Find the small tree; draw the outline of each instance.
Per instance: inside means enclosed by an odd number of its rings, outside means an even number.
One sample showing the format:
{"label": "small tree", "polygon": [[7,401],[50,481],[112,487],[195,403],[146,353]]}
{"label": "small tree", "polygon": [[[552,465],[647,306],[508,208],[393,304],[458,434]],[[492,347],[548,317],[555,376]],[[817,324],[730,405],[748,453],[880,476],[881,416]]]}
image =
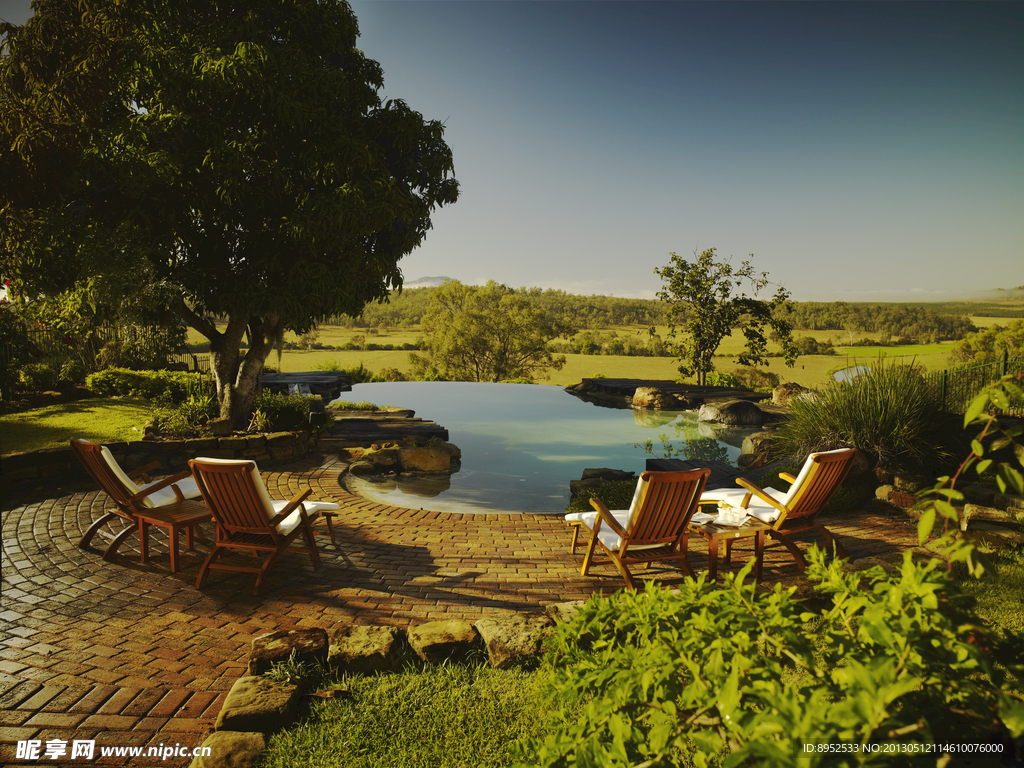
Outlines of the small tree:
{"label": "small tree", "polygon": [[[692,264],[672,252],[669,266],[653,270],[663,279],[663,288],[656,296],[669,305],[668,317],[670,338],[674,338],[681,327],[684,336],[678,347],[680,358],[679,372],[684,376],[696,376],[698,385],[705,386],[707,374],[715,370],[713,356],[723,340],[736,327],[740,327],[746,340],[746,348],[735,358],[739,365],[767,364],[767,339],[764,331],[769,328],[776,333],[787,365],[792,367],[797,355],[792,338],[790,323],[776,316],[776,310],[788,305],[789,292],[781,285],[769,301],[756,299],[756,294],[770,284],[766,273],[755,273],[749,261],[744,261],[739,269],[734,270],[729,262],[715,262],[716,248],[711,248],[698,255]],[[733,295],[745,283],[750,283],[755,297],[741,293]]]}
{"label": "small tree", "polygon": [[564,356],[555,358],[547,348],[548,340],[571,335],[574,330],[560,321],[553,320],[533,305],[524,293],[492,281],[482,287],[467,286],[451,279],[431,294],[430,305],[422,324],[424,336],[421,346],[424,355],[409,354],[417,376],[450,380],[498,382],[518,378],[531,378],[536,371],[546,368],[561,369],[565,362]]}

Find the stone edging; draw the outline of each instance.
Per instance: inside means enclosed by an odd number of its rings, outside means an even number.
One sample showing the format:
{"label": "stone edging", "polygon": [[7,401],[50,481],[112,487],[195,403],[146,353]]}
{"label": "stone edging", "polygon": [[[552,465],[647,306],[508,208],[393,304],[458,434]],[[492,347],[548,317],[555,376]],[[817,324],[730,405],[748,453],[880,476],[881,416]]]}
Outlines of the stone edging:
{"label": "stone edging", "polygon": [[[144,440],[105,444],[123,468],[130,471],[156,460],[167,473],[186,469],[188,460],[200,456],[229,459],[250,459],[258,462],[291,460],[302,457],[316,446],[316,438],[308,431],[280,432],[265,434],[199,438],[165,441]],[[0,470],[7,481],[13,481],[60,477],[87,477],[86,473],[69,446],[59,448],[8,454],[0,458]]]}

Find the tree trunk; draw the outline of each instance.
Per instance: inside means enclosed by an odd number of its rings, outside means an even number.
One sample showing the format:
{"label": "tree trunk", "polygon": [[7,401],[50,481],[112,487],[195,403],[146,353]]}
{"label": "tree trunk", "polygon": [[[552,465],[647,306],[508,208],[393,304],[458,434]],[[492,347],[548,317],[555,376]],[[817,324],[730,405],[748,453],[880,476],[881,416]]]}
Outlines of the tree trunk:
{"label": "tree trunk", "polygon": [[[221,418],[228,419],[234,429],[241,430],[246,428],[261,381],[265,360],[273,349],[280,317],[275,313],[269,313],[266,318],[243,318],[232,316],[223,332],[217,330],[216,326],[195,314],[192,310],[182,303],[178,310],[189,325],[202,333],[210,340],[210,354]],[[242,339],[247,333],[250,340],[249,350],[243,356],[240,349]]]}

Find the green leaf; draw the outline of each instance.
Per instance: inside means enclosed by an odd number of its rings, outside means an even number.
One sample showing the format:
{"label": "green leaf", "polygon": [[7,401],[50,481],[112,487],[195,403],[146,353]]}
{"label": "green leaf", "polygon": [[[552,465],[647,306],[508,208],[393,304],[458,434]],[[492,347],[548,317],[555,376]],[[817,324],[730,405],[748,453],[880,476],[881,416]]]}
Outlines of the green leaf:
{"label": "green leaf", "polygon": [[958,520],[958,515],[955,508],[948,502],[941,500],[936,500],[934,503],[934,508],[945,517],[954,520]]}
{"label": "green leaf", "polygon": [[975,422],[980,414],[983,412],[989,401],[989,396],[987,392],[983,392],[977,396],[972,400],[965,413],[964,422],[965,427]]}
{"label": "green leaf", "polygon": [[993,462],[991,459],[986,459],[979,462],[975,468],[976,473],[980,475],[987,471]]}
{"label": "green leaf", "polygon": [[981,442],[975,439],[971,443],[971,447],[974,454],[979,457],[983,456],[985,452],[985,448]]}
{"label": "green leaf", "polygon": [[1019,739],[1024,733],[1024,702],[1014,701],[1008,698],[1004,698],[999,707],[999,713],[1000,717],[1014,739]]}
{"label": "green leaf", "polygon": [[936,517],[936,511],[934,507],[931,507],[923,513],[919,519],[917,528],[918,534],[919,544],[923,544],[929,537],[933,528]]}

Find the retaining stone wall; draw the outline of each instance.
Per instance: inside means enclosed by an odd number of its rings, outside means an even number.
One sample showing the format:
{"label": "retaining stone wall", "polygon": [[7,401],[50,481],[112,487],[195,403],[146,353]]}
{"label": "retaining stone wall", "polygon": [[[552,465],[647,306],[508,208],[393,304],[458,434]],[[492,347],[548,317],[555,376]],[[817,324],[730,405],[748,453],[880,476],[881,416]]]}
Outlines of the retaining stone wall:
{"label": "retaining stone wall", "polygon": [[[167,474],[187,469],[187,461],[198,456],[228,459],[251,459],[258,463],[289,460],[301,457],[316,446],[316,440],[308,430],[297,432],[280,432],[261,435],[245,435],[164,441],[143,440],[130,442],[107,443],[107,447],[125,470],[129,471],[154,461],[160,462],[162,470]],[[59,448],[11,454],[0,458],[0,469],[5,481],[12,481],[62,477],[87,477],[86,472],[73,453],[70,446]]]}

